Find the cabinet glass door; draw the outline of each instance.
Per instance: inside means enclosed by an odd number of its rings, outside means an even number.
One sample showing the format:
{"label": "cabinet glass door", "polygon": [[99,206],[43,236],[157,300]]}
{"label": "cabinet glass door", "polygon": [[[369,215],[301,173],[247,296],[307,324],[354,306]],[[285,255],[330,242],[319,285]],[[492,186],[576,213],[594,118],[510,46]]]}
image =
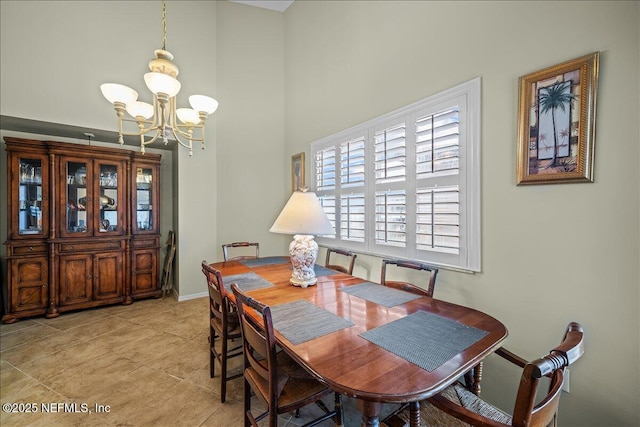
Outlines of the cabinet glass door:
{"label": "cabinet glass door", "polygon": [[99,164],[99,210],[100,214],[99,223],[99,232],[104,233],[110,231],[115,231],[119,229],[118,201],[120,200],[118,192],[118,170],[117,165]]}
{"label": "cabinet glass door", "polygon": [[149,230],[154,230],[155,225],[153,222],[153,206],[155,201],[153,199],[153,169],[142,167],[136,167],[136,220],[134,225],[138,231]]}
{"label": "cabinet glass door", "polygon": [[20,235],[43,234],[43,214],[42,210],[43,190],[43,167],[41,159],[33,158],[19,158],[19,168],[18,227],[18,232]]}
{"label": "cabinet glass door", "polygon": [[87,173],[87,163],[81,162],[70,161],[66,163],[67,182],[66,189],[67,202],[66,211],[66,233],[73,234],[87,233],[87,228],[89,224],[87,216],[90,200],[88,192],[89,184]]}

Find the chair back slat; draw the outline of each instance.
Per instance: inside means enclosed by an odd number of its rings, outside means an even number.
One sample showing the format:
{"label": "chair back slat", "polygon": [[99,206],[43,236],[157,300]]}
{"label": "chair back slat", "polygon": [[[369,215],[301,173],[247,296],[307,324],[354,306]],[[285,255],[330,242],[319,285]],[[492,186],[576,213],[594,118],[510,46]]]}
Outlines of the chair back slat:
{"label": "chair back slat", "polygon": [[[327,248],[326,256],[325,267],[342,272],[348,274],[352,274],[355,262],[357,255],[353,252],[341,249],[335,248]],[[331,259],[333,254],[333,262]]]}
{"label": "chair back slat", "polygon": [[[232,243],[223,244],[222,246],[224,261],[239,260],[254,259],[259,258],[259,243],[255,242],[234,242]],[[232,250],[237,249],[235,256],[232,254]]]}
{"label": "chair back slat", "polygon": [[267,343],[267,338],[263,329],[259,327],[241,315],[241,322],[246,342],[244,345],[244,350],[248,361],[250,365],[265,381],[269,381],[269,370],[270,366],[269,347]]}
{"label": "chair back slat", "polygon": [[[438,270],[439,269],[428,264],[399,259],[382,259],[381,278],[381,284],[387,286],[422,295],[433,297]],[[426,287],[421,287],[416,284],[405,281],[391,280],[389,278],[389,266],[394,266],[400,268],[405,268],[413,270],[423,271],[427,273]]]}
{"label": "chair back slat", "polygon": [[227,327],[228,316],[232,311],[228,297],[224,287],[223,280],[220,271],[210,266],[206,261],[202,261],[202,270],[207,280],[210,303],[210,314],[222,323],[223,327]]}

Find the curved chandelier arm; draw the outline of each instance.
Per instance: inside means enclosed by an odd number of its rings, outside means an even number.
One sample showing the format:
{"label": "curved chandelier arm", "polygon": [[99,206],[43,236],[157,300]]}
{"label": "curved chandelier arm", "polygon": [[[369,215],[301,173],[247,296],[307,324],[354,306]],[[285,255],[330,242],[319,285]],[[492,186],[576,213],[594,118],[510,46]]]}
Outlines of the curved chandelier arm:
{"label": "curved chandelier arm", "polygon": [[185,148],[189,149],[189,156],[193,156],[192,142],[193,140],[191,136],[192,132],[193,132],[192,129],[188,129],[188,144],[184,143],[181,139],[180,135],[182,134],[182,131],[176,132],[176,127],[171,127],[171,130],[174,137],[177,143],[178,143]]}
{"label": "curved chandelier arm", "polygon": [[153,136],[150,140],[146,141],[145,142],[144,137],[145,133],[141,133],[140,136],[140,152],[144,155],[146,151],[144,146],[149,145],[156,141],[161,134],[161,132],[160,128],[157,128],[154,135]]}

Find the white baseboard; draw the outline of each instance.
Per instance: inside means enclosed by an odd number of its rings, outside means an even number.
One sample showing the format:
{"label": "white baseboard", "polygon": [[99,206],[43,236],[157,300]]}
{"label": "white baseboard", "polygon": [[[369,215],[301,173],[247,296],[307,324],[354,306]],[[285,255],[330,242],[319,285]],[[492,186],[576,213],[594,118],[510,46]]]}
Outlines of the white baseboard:
{"label": "white baseboard", "polygon": [[[178,302],[180,302],[195,299],[204,297],[208,297],[208,292],[203,292],[199,293],[186,295],[177,295]],[[174,294],[176,293],[174,288]]]}

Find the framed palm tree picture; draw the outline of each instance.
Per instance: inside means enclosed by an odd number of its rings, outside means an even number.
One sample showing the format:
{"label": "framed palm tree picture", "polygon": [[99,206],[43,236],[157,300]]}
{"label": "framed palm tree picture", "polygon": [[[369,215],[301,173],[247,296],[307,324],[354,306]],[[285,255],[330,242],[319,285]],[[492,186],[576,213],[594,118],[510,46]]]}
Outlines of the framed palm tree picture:
{"label": "framed palm tree picture", "polygon": [[303,152],[292,156],[291,161],[292,192],[298,191],[305,186],[305,153]]}
{"label": "framed palm tree picture", "polygon": [[564,182],[593,182],[593,163],[595,136],[595,121],[599,60],[599,51],[520,77],[519,82],[519,94],[517,176],[517,184],[544,184]]}

